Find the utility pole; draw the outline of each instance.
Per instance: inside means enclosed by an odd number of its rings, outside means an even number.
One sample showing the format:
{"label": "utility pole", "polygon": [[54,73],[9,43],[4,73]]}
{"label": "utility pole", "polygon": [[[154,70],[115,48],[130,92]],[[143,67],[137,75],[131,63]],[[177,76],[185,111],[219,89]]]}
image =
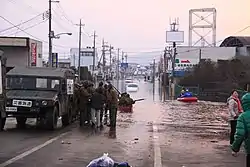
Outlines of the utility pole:
{"label": "utility pole", "polygon": [[199,52],[199,64],[201,62],[202,56],[202,51],[200,47]]}
{"label": "utility pole", "polygon": [[79,53],[78,58],[78,77],[80,82],[80,75],[81,77],[80,73],[81,75],[80,71],[81,67],[80,69],[81,65],[80,66],[81,61],[80,63],[81,57],[81,39],[82,41],[81,37],[82,31],[81,33],[82,29],[82,25],[81,20],[80,18],[79,31],[79,46],[78,50],[79,48],[78,53],[79,51],[78,55]]}
{"label": "utility pole", "polygon": [[122,63],[124,63],[124,52],[122,50]]}
{"label": "utility pole", "polygon": [[53,37],[52,30],[52,18],[51,9],[51,5],[52,1],[50,0],[49,1],[49,67],[52,67],[52,35]]}
{"label": "utility pole", "polygon": [[110,62],[109,65],[110,63],[109,71],[111,79],[112,77],[112,50],[113,48],[110,44],[109,48],[110,58]]}
{"label": "utility pole", "polygon": [[153,61],[153,69],[152,82],[155,83],[155,67],[156,69],[155,64],[155,58]]}
{"label": "utility pole", "polygon": [[97,34],[96,36],[96,31],[94,31],[93,39],[94,37],[93,44],[93,63],[92,72],[92,76],[94,76],[95,66],[96,50],[96,40]]}
{"label": "utility pole", "polygon": [[49,14],[48,12],[49,18],[49,28],[48,26],[49,30],[49,35],[48,33],[49,41],[49,58],[48,63],[49,67],[50,67],[54,66],[52,64],[52,39],[54,36],[54,32],[52,30],[52,11],[51,13],[52,8],[51,5],[52,7],[52,2],[60,3],[58,2],[60,1],[57,1],[49,0],[49,12],[48,10]]}
{"label": "utility pole", "polygon": [[167,83],[166,79],[167,81],[167,68],[168,64],[167,55],[167,48],[165,47],[163,58],[163,63],[164,67],[163,72],[163,90],[162,88],[163,92],[163,99],[165,102],[166,98],[166,95]]}
{"label": "utility pole", "polygon": [[125,56],[125,61],[127,64],[127,53]]}
{"label": "utility pole", "polygon": [[156,67],[155,62],[155,58],[153,61],[153,74],[152,78],[153,86],[153,99],[154,101],[155,91],[155,67],[156,69],[155,65]]}
{"label": "utility pole", "polygon": [[[173,48],[172,63],[172,78],[171,83],[174,83],[175,73],[175,62],[177,53],[176,48],[176,42],[173,42]],[[178,23],[176,21],[170,24],[171,30],[171,31],[176,32],[174,31],[178,31],[178,27],[177,29]]]}
{"label": "utility pole", "polygon": [[117,53],[117,70],[116,68],[117,72],[116,76],[117,80],[117,89],[119,89],[119,63],[120,59],[119,61],[120,48],[118,48]]}
{"label": "utility pole", "polygon": [[102,43],[102,56],[103,60],[102,61],[103,67],[103,71],[104,77],[106,74],[106,70],[105,72],[106,67],[106,63],[105,50],[105,43],[103,38]]}

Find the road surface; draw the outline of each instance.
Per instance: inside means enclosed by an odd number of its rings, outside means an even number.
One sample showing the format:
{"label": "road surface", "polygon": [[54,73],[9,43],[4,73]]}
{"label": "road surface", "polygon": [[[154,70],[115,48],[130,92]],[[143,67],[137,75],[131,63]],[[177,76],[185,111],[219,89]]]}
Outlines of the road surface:
{"label": "road surface", "polygon": [[142,81],[139,82],[140,88],[139,92],[131,94],[134,99],[139,98],[146,98],[146,100],[136,103],[132,114],[118,113],[117,132],[110,131],[107,126],[102,130],[94,130],[90,128],[80,128],[77,122],[66,128],[59,128],[53,132],[36,129],[34,125],[34,121],[30,120],[26,129],[20,130],[15,128],[15,120],[9,119],[6,127],[6,131],[0,133],[0,167],[18,167],[22,166],[29,167],[85,167],[91,160],[100,156],[104,153],[109,153],[110,157],[117,161],[127,161],[135,167],[225,167],[244,166],[244,152],[240,153],[239,157],[235,158],[232,157],[228,141],[228,125],[221,117],[221,113],[225,112],[225,106],[221,104],[205,102],[201,102],[194,104],[185,104],[174,101],[160,102],[157,85],[154,91],[151,83]]}

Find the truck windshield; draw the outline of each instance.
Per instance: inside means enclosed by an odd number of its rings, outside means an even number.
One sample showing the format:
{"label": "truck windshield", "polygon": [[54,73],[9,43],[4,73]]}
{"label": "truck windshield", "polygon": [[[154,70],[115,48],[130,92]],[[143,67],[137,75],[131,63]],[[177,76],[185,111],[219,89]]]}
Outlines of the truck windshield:
{"label": "truck windshield", "polygon": [[50,89],[59,90],[59,80],[55,79],[38,78],[32,77],[7,77],[6,82],[6,88],[9,89],[23,89],[27,90],[42,89]]}

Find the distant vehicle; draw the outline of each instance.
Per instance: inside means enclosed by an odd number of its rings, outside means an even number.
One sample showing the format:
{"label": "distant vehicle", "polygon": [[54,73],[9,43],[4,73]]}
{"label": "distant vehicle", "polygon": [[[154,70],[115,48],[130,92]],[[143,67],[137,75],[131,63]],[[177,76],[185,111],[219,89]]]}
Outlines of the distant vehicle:
{"label": "distant vehicle", "polygon": [[137,83],[128,83],[126,87],[126,92],[137,92],[139,89],[139,87]]}
{"label": "distant vehicle", "polygon": [[133,83],[133,80],[131,79],[126,79],[125,82],[126,84],[131,83]]}

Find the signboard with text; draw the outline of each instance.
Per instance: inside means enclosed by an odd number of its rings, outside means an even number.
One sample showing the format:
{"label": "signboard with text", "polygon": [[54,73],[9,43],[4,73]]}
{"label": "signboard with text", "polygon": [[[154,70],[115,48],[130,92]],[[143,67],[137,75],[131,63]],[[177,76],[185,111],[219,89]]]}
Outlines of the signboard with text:
{"label": "signboard with text", "polygon": [[31,43],[31,66],[36,66],[37,62],[37,44],[35,43]]}
{"label": "signboard with text", "polygon": [[52,53],[52,67],[53,67],[57,68],[58,66],[58,53]]}

